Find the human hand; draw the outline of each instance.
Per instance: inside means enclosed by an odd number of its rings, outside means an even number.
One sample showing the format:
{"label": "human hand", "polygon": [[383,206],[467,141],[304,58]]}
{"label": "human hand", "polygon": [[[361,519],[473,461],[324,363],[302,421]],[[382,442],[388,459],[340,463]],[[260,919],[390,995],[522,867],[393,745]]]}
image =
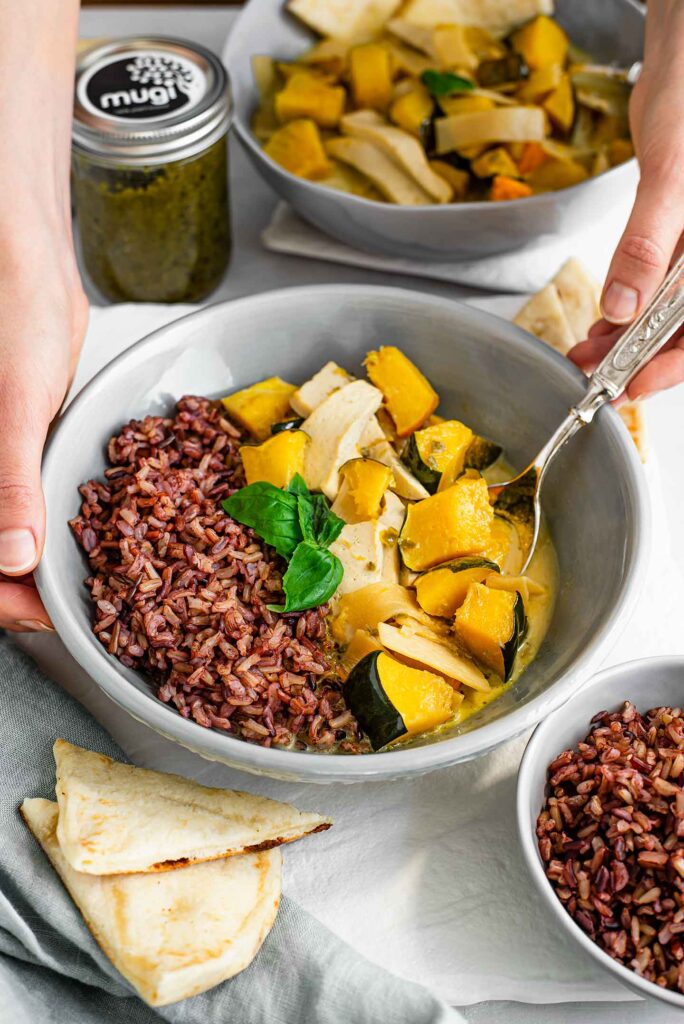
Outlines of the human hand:
{"label": "human hand", "polygon": [[45,529],[45,516],[40,474],[42,450],[49,425],[59,409],[74,371],[87,321],[87,306],[69,245],[62,239],[45,243],[48,266],[41,272],[40,246],[31,238],[32,266],[15,247],[16,261],[10,258],[0,273],[0,627],[16,631],[50,629],[50,621],[34,586],[31,574],[41,556]]}
{"label": "human hand", "polygon": [[[643,70],[632,94],[630,105],[630,124],[641,173],[641,178],[632,212],[609,269],[601,302],[603,317],[589,332],[589,338],[571,350],[570,358],[586,371],[593,369],[620,336],[620,326],[630,323],[650,300],[664,278],[681,242],[684,229],[684,121],[680,113],[684,95],[684,62],[680,59],[684,44],[684,5],[678,0],[649,0]],[[681,335],[668,344],[629,385],[628,396],[634,398],[667,388],[684,381],[684,340]]]}

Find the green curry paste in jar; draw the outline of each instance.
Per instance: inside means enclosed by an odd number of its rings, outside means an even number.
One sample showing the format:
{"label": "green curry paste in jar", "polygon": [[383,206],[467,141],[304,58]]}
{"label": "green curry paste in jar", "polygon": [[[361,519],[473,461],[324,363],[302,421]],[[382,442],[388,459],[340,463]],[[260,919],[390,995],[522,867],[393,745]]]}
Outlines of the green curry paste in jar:
{"label": "green curry paste in jar", "polygon": [[83,261],[93,283],[106,298],[115,301],[194,302],[206,297],[221,282],[230,258],[230,227],[228,193],[227,136],[232,109],[226,72],[216,57],[201,47],[161,38],[122,40],[90,50],[82,57],[77,70],[73,146],[73,186]]}

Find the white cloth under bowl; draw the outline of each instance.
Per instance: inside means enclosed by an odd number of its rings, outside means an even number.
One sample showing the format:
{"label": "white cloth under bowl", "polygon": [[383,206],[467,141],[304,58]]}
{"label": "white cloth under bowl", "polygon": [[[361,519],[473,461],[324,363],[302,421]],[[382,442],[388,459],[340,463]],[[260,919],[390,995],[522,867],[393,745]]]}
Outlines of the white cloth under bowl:
{"label": "white cloth under bowl", "polygon": [[[457,1006],[498,999],[537,1003],[636,998],[603,973],[563,935],[537,899],[518,850],[514,811],[515,777],[525,738],[513,741],[485,758],[411,781],[360,785],[315,786],[257,778],[208,762],[153,733],[110,702],[68,656],[58,638],[41,635],[23,641],[45,669],[90,709],[135,763],[191,776],[207,784],[245,788],[333,815],[335,826],[328,832],[288,848],[285,889],[289,895],[372,960],[401,975],[419,981]],[[681,628],[682,578],[670,553],[667,519],[655,453],[647,468],[654,510],[654,548],[649,576],[636,612],[606,664],[649,655],[684,653],[684,632]],[[119,306],[104,310],[94,309],[77,383],[80,387],[104,362],[152,329],[188,311],[187,307]],[[477,304],[509,316],[520,300],[490,299]]]}
{"label": "white cloth under bowl", "polygon": [[604,279],[612,254],[627,221],[638,176],[635,167],[633,175],[632,189],[626,188],[607,210],[597,210],[594,222],[590,228],[585,227],[574,236],[548,236],[515,251],[476,260],[432,261],[417,261],[374,254],[355,249],[328,236],[300,217],[284,201],[277,205],[270,223],[262,233],[262,241],[266,248],[276,252],[349,265],[450,282],[498,292],[534,292],[545,285],[571,252],[581,260],[599,281]]}

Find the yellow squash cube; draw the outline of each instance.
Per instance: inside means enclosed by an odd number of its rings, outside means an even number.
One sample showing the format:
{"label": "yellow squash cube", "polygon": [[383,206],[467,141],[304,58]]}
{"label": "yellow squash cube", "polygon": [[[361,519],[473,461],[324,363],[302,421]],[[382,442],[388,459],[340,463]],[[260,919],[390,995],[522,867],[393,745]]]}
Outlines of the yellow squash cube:
{"label": "yellow squash cube", "polygon": [[390,51],[382,45],[369,43],[353,47],[350,53],[350,75],[354,105],[359,109],[373,109],[384,112],[390,104],[392,89],[392,72]]}
{"label": "yellow squash cube", "polygon": [[247,484],[263,481],[280,488],[286,488],[296,474],[303,475],[305,450],[309,440],[307,435],[302,430],[288,430],[277,433],[259,445],[244,445],[240,449]]}
{"label": "yellow squash cube", "polygon": [[271,377],[221,399],[223,405],[231,418],[258,440],[264,440],[269,436],[271,427],[275,423],[285,419],[291,413],[290,398],[297,388],[278,377]]}
{"label": "yellow squash cube", "polygon": [[463,476],[447,489],[421,501],[409,505],[399,542],[402,558],[408,569],[420,572],[464,555],[472,555],[482,552],[489,545],[494,514],[490,502],[486,481],[481,477],[474,478]]}
{"label": "yellow squash cube", "polygon": [[277,163],[292,174],[308,179],[324,178],[331,170],[331,165],[326,155],[317,126],[311,119],[293,120],[275,131],[264,147],[264,151]]}
{"label": "yellow squash cube", "polygon": [[346,96],[344,87],[331,85],[324,79],[310,73],[295,73],[288,80],[284,89],[275,94],[275,111],[280,121],[284,122],[305,118],[309,118],[322,128],[333,128],[338,124],[344,112]]}

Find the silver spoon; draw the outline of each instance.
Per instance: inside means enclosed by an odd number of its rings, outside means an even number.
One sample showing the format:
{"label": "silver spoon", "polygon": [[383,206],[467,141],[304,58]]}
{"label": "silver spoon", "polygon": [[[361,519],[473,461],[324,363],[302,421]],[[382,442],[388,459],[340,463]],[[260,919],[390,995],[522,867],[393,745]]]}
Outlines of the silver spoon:
{"label": "silver spoon", "polygon": [[540,496],[543,483],[550,464],[567,441],[583,427],[589,424],[602,406],[618,398],[632,379],[684,324],[684,253],[675,263],[650,303],[619,339],[588,379],[588,387],[584,396],[573,408],[532,462],[520,473],[508,481],[489,485],[490,498],[504,511],[522,505],[526,506],[532,522],[532,538],[521,573],[525,573],[533,556],[539,535],[541,512]]}

